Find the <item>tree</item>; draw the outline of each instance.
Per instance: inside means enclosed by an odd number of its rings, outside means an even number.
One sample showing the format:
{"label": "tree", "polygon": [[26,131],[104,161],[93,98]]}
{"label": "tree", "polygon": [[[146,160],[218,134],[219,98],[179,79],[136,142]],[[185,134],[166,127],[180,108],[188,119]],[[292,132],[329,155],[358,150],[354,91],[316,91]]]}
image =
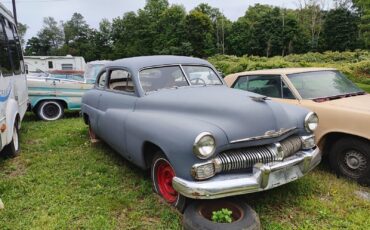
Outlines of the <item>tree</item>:
{"label": "tree", "polygon": [[79,13],[74,13],[71,18],[71,19],[66,22],[63,24],[64,34],[65,44],[67,44],[67,45],[72,42],[75,42],[82,39],[86,39],[91,31],[91,30],[89,26],[86,22],[83,16]]}
{"label": "tree", "polygon": [[352,0],[353,2],[353,7],[356,11],[360,18],[359,26],[359,30],[360,34],[359,33],[359,38],[362,42],[365,49],[370,49],[370,1],[366,0]]}
{"label": "tree", "polygon": [[225,37],[230,33],[232,25],[232,22],[226,18],[224,14],[217,8],[212,7],[206,3],[202,3],[193,9],[200,12],[201,12],[209,17],[210,21],[211,20],[214,33],[214,39],[216,43],[215,44],[217,48],[217,52],[220,53],[224,54],[227,48],[225,44]]}
{"label": "tree", "polygon": [[134,56],[138,56],[143,54],[143,52],[147,52],[145,46],[141,48],[141,43],[139,35],[139,30],[142,30],[138,20],[138,16],[133,12],[129,12],[124,14],[122,18],[117,18],[113,19],[112,28],[113,53],[113,58],[120,58]]}
{"label": "tree", "polygon": [[40,49],[42,53],[39,55],[51,55],[55,53],[57,49],[61,47],[64,39],[63,32],[62,28],[61,28],[53,17],[45,17],[43,21],[43,26],[41,30],[37,34],[40,44],[42,48]]}
{"label": "tree", "polygon": [[191,55],[192,52],[191,45],[187,42],[186,37],[185,25],[186,11],[184,7],[179,5],[173,5],[166,9],[160,16],[158,23],[158,32],[153,45],[154,49],[154,53],[160,54],[183,55]]}
{"label": "tree", "polygon": [[96,56],[99,56],[99,59],[111,59],[112,57],[112,53],[113,49],[112,44],[113,46],[112,35],[112,25],[109,21],[108,19],[103,19],[99,24],[99,30],[95,32],[94,36],[93,37],[94,50],[96,51]]}
{"label": "tree", "polygon": [[214,32],[212,27],[212,23],[207,15],[197,10],[193,10],[186,16],[185,23],[185,27],[187,34],[187,38],[193,49],[193,55],[200,57],[207,57],[215,54],[215,48],[214,35],[213,37]]}
{"label": "tree", "polygon": [[324,12],[325,0],[298,0],[298,7],[299,5],[298,14],[298,19],[300,24],[306,29],[306,33],[311,37],[310,41],[311,51],[317,51],[320,47],[319,43],[323,25],[324,19]]}
{"label": "tree", "polygon": [[338,8],[329,11],[327,15],[324,24],[324,29],[323,33],[325,44],[326,49],[329,50],[341,51],[357,49],[358,27],[357,23],[359,19],[354,13],[344,8]]}
{"label": "tree", "polygon": [[229,52],[227,53],[236,55],[241,56],[245,54],[250,54],[250,48],[249,43],[251,36],[251,29],[249,24],[245,18],[241,17],[235,22],[232,25],[230,34],[226,37],[226,42]]}
{"label": "tree", "polygon": [[17,30],[20,42],[22,47],[26,46],[25,45],[25,35],[27,31],[28,27],[26,24],[21,24],[23,23],[18,22],[17,26]]}
{"label": "tree", "polygon": [[41,43],[40,39],[37,37],[33,37],[27,41],[25,52],[25,55],[44,55],[47,51],[44,50],[44,48]]}

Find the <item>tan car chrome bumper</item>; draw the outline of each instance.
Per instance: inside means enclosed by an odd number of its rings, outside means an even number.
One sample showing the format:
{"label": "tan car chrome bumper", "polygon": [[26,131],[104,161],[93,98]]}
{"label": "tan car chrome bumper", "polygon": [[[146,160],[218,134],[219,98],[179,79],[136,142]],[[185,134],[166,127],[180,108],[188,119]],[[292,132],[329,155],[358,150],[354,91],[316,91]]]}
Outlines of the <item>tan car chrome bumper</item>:
{"label": "tan car chrome bumper", "polygon": [[257,192],[267,190],[293,181],[303,176],[318,165],[321,160],[321,153],[318,147],[311,150],[298,152],[292,156],[287,158],[280,162],[276,162],[268,164],[263,164],[259,163],[254,165],[253,172],[248,174],[243,173],[218,175],[206,181],[188,181],[175,176],[173,179],[172,184],[176,191],[187,197],[195,199],[214,199],[231,196]]}

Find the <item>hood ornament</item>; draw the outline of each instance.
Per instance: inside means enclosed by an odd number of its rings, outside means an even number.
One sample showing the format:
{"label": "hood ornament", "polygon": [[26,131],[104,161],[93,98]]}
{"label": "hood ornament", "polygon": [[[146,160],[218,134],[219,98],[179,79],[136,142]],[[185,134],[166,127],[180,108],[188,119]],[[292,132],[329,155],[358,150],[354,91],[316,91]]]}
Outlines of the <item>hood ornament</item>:
{"label": "hood ornament", "polygon": [[259,102],[263,102],[267,100],[270,100],[270,98],[266,96],[250,96],[250,98],[254,101]]}

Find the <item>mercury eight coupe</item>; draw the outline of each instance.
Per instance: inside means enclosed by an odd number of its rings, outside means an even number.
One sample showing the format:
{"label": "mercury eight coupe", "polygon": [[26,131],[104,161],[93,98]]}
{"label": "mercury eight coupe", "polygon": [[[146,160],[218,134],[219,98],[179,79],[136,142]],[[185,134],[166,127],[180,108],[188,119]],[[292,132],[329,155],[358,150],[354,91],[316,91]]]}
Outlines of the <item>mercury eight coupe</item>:
{"label": "mercury eight coupe", "polygon": [[370,95],[359,88],[348,79],[340,72],[335,69],[329,68],[286,68],[284,69],[277,69],[253,71],[233,74],[226,77],[225,80],[230,87],[257,93],[270,97],[277,101],[305,107],[317,113],[320,120],[320,126],[315,133],[318,145],[324,154],[328,154],[331,167],[340,175],[356,180],[364,184],[370,184]]}
{"label": "mercury eight coupe", "polygon": [[318,165],[321,159],[321,153],[314,140],[313,132],[318,125],[317,116],[308,110],[291,105],[277,103],[257,94],[228,88],[213,66],[205,60],[195,58],[174,56],[150,56],[122,59],[108,63],[99,74],[94,88],[85,93],[82,100],[82,114],[92,139],[100,138],[129,161],[144,169],[150,169],[154,190],[166,201],[182,211],[188,198],[199,199],[212,199],[267,190],[293,181],[301,177]]}

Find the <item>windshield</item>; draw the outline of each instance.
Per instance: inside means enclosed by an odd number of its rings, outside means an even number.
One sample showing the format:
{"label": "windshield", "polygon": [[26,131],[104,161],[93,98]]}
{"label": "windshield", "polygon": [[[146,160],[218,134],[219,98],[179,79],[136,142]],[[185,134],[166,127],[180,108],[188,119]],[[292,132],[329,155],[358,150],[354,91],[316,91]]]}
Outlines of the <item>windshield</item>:
{"label": "windshield", "polygon": [[328,71],[324,71],[310,72],[294,74],[289,74],[288,77],[303,99],[310,99],[323,98],[343,95],[364,92],[355,85],[341,73],[337,71]]}
{"label": "windshield", "polygon": [[88,64],[85,73],[85,78],[87,82],[91,83],[95,83],[96,78],[98,74],[102,69],[105,65],[103,64]]}
{"label": "windshield", "polygon": [[[154,91],[162,89],[180,87],[192,85],[222,85],[222,82],[211,68],[202,66],[183,66],[184,73],[180,66],[167,66],[165,67],[159,67],[147,69],[142,70],[139,75],[140,82],[143,89],[146,92]],[[184,74],[185,71],[186,77]]]}
{"label": "windshield", "polygon": [[190,81],[192,85],[222,85],[222,83],[218,76],[216,74],[211,68],[202,66],[183,66],[183,68]]}

